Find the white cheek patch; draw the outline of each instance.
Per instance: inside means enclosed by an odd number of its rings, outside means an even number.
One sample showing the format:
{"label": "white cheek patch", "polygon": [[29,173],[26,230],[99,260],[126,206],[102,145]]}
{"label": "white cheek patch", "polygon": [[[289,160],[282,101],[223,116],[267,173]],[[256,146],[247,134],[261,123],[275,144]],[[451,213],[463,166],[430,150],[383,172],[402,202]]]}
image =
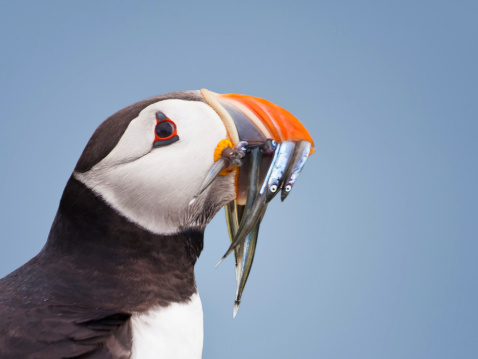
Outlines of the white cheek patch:
{"label": "white cheek patch", "polygon": [[131,319],[132,337],[133,341],[132,352],[132,359],[155,359],[159,358],[178,359],[199,359],[202,357],[203,337],[203,315],[201,302],[198,294],[196,292],[187,303],[173,303],[164,308],[159,307],[142,314],[133,315]]}
{"label": "white cheek patch", "polygon": [[[233,175],[219,177],[209,190],[204,193],[192,207],[187,204],[194,197],[213,162],[214,151],[219,141],[227,137],[225,126],[217,114],[207,104],[196,101],[174,100],[164,100],[146,107],[130,124],[115,148],[101,161],[86,173],[75,173],[75,177],[99,195],[114,208],[132,221],[155,233],[162,234],[172,234],[185,227],[202,227],[207,225],[199,220],[205,205],[216,205],[215,212],[226,203],[235,198],[235,189]],[[156,123],[155,115],[156,111],[161,111],[176,124],[179,141],[163,147],[153,148],[154,130]],[[209,200],[213,195],[214,203]]]}

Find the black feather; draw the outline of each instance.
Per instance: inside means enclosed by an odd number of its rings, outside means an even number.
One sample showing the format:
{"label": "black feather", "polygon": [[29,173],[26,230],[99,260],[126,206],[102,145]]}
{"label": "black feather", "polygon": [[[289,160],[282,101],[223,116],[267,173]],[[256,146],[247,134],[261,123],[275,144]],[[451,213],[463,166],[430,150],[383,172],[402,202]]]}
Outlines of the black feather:
{"label": "black feather", "polygon": [[133,313],[142,313],[155,306],[166,306],[174,302],[186,302],[196,291],[194,272],[194,265],[203,247],[203,232],[195,229],[189,229],[177,235],[165,236],[154,234],[136,225],[120,215],[81,183],[72,177],[66,187],[46,245],[39,254],[23,266],[0,281],[0,358],[115,358],[129,358],[131,353],[131,337],[130,318]]}

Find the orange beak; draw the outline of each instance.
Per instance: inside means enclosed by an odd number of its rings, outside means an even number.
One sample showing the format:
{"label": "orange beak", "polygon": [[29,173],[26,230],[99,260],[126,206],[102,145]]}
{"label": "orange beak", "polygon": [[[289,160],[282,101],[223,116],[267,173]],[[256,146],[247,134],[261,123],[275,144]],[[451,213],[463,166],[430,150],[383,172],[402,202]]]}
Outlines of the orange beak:
{"label": "orange beak", "polygon": [[218,94],[202,88],[201,93],[206,101],[218,114],[225,124],[232,143],[235,145],[240,141],[246,141],[249,143],[259,142],[263,143],[267,139],[272,139],[277,142],[290,141],[308,141],[311,145],[310,154],[315,153],[314,143],[309,133],[299,120],[286,110],[275,104],[263,99],[246,95],[232,94]]}

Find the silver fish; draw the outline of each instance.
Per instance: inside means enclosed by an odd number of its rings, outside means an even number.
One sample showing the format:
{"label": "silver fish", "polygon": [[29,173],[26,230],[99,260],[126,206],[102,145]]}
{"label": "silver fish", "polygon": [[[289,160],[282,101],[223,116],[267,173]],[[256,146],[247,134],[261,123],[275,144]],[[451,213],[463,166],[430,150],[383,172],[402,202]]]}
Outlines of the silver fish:
{"label": "silver fish", "polygon": [[305,164],[306,161],[310,153],[311,145],[308,141],[300,141],[297,145],[291,161],[291,164],[286,173],[284,181],[281,188],[281,201],[284,201],[285,199],[290,193]]}
{"label": "silver fish", "polygon": [[264,215],[267,207],[266,204],[277,194],[282,182],[284,173],[287,167],[295,146],[294,142],[290,141],[286,141],[282,143],[279,143],[274,153],[274,157],[264,180],[247,216],[244,216],[242,220],[233,242],[227,251],[221,259],[216,265],[217,266],[251,233],[252,229]]}
{"label": "silver fish", "polygon": [[204,190],[208,188],[221,171],[244,165],[238,171],[247,171],[247,176],[239,174],[241,185],[247,185],[247,194],[245,204],[241,206],[237,198],[225,207],[226,218],[229,236],[231,244],[228,250],[216,265],[217,266],[232,252],[234,251],[236,279],[236,293],[233,314],[233,318],[237,315],[245,286],[251,270],[256,248],[260,224],[265,214],[269,202],[282,190],[281,199],[284,200],[290,192],[310,153],[311,144],[306,141],[286,141],[279,143],[269,139],[265,143],[252,145],[242,142],[234,148],[226,148],[219,160],[215,162],[202,184],[198,193],[191,202],[195,201]]}
{"label": "silver fish", "polygon": [[191,206],[197,199],[213,182],[216,178],[223,170],[227,169],[231,169],[237,166],[240,167],[242,164],[242,159],[244,158],[246,151],[247,142],[242,141],[237,144],[235,148],[227,147],[222,151],[221,156],[213,165],[209,171],[200,188],[198,192],[189,203]]}

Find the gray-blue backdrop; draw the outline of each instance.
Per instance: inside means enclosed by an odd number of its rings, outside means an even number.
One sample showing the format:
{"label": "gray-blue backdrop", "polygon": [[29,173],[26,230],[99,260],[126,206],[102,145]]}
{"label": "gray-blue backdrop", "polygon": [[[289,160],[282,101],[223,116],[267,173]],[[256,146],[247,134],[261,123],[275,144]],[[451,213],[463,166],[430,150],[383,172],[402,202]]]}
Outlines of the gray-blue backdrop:
{"label": "gray-blue backdrop", "polygon": [[256,259],[237,319],[231,320],[235,283],[232,257],[215,270],[214,265],[229,245],[223,212],[218,214],[206,231],[205,249],[195,271],[205,313],[205,358],[478,358],[478,213],[477,209],[478,59],[477,1],[344,1],[324,2],[288,1],[192,2],[172,1],[2,1],[0,5],[0,276],[5,275],[35,255],[44,244],[64,186],[86,142],[99,123],[114,112],[140,99],[176,90],[207,88],[219,93],[243,93],[266,98],[293,112],[309,128],[317,147],[295,189],[284,205],[274,200],[263,223]]}

